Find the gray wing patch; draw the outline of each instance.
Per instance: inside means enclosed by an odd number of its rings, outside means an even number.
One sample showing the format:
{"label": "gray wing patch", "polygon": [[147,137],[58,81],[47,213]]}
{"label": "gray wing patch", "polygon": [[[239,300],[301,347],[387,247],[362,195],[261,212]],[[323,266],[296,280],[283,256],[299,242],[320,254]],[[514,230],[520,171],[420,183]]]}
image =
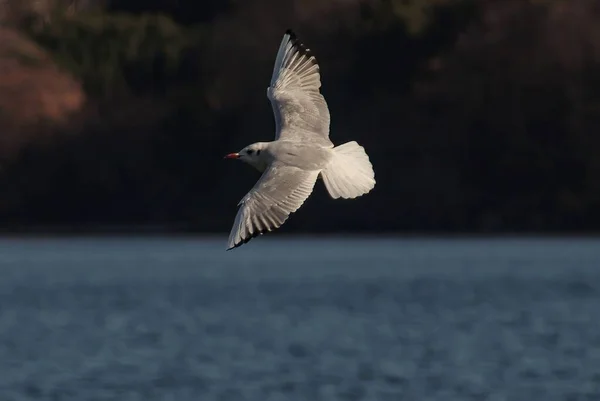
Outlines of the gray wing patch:
{"label": "gray wing patch", "polygon": [[329,136],[330,116],[327,104],[320,91],[321,84],[319,66],[314,56],[297,39],[294,33],[289,30],[284,35],[277,54],[270,86],[267,90],[267,96],[271,102],[274,114],[276,126],[276,139],[282,139],[316,143],[325,146],[332,146]]}
{"label": "gray wing patch", "polygon": [[239,208],[228,241],[228,250],[241,246],[257,236],[280,227],[288,218],[290,214],[298,210],[313,191],[319,171],[306,171],[295,167],[278,164],[271,164],[255,185],[238,204]]}

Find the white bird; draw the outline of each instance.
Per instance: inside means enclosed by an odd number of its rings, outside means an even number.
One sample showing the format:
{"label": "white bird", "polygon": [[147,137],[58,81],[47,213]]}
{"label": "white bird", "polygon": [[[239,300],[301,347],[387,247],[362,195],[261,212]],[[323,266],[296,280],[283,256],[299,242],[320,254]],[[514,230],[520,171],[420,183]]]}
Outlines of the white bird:
{"label": "white bird", "polygon": [[331,198],[355,198],[371,191],[376,183],[372,165],[363,147],[353,140],[335,147],[329,138],[330,115],[326,101],[320,92],[321,83],[319,65],[309,49],[299,42],[292,30],[287,30],[283,37],[275,60],[273,74],[266,94],[272,105],[276,126],[275,141],[256,142],[235,153],[228,154],[225,158],[242,160],[262,172],[262,176],[238,204],[239,208],[228,241],[228,250],[235,248],[266,232],[280,227],[288,218],[290,214],[297,211],[312,192],[317,179],[321,177]]}

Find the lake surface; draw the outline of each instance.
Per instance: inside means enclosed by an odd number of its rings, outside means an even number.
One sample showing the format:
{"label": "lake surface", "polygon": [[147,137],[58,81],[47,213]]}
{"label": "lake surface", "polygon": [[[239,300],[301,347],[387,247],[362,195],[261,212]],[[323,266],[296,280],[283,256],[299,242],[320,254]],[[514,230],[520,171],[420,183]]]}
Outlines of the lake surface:
{"label": "lake surface", "polygon": [[226,238],[112,238],[0,239],[0,400],[236,401],[439,400],[510,401],[600,400],[600,240],[590,239],[287,239],[269,235],[226,253]]}

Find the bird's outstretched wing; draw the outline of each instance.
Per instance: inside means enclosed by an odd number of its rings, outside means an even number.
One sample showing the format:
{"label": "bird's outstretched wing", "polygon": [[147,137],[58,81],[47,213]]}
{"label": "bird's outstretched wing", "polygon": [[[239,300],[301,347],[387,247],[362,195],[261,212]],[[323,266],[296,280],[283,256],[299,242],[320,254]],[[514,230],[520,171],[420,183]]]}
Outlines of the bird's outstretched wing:
{"label": "bird's outstretched wing", "polygon": [[265,171],[255,185],[238,204],[239,208],[228,240],[228,250],[235,248],[246,243],[256,236],[280,227],[288,218],[290,214],[299,209],[308,197],[312,193],[319,171],[308,171],[274,162]]}
{"label": "bird's outstretched wing", "polygon": [[283,37],[275,60],[273,73],[267,95],[273,107],[276,126],[276,139],[282,139],[314,143],[323,146],[332,147],[333,145],[329,139],[330,116],[327,104],[321,93],[320,68],[315,58],[307,48],[299,42],[292,30],[288,30]]}

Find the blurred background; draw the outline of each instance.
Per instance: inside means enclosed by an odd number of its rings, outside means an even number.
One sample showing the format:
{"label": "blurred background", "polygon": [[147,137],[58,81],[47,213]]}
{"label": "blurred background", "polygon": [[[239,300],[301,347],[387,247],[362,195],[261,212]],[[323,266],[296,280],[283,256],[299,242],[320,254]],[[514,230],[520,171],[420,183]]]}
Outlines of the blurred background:
{"label": "blurred background", "polygon": [[252,142],[274,138],[274,121],[266,90],[281,37],[287,28],[293,28],[304,43],[313,50],[322,68],[323,91],[332,113],[331,136],[336,145],[352,139],[364,145],[374,163],[378,184],[369,196],[350,202],[330,200],[320,184],[302,210],[302,218],[290,218],[281,232],[459,232],[482,233],[519,232],[594,232],[600,227],[600,135],[600,10],[595,0],[263,0],[245,1],[205,0],[2,0],[0,40],[0,141],[0,225],[2,230],[141,230],[210,232],[227,233],[233,220],[236,204],[259,176],[251,169],[221,157]]}
{"label": "blurred background", "polygon": [[[600,1],[589,0],[0,0],[0,295],[0,401],[20,401],[593,401],[600,399],[600,238],[600,201]],[[331,200],[322,185],[282,228],[229,253],[224,251],[238,202],[259,176],[243,163],[222,160],[225,154],[274,136],[273,114],[266,93],[279,43],[288,27],[313,51],[321,65],[323,92],[331,110],[331,138],[336,145],[353,139],[364,145],[374,165],[378,185],[370,194],[351,201]]]}

